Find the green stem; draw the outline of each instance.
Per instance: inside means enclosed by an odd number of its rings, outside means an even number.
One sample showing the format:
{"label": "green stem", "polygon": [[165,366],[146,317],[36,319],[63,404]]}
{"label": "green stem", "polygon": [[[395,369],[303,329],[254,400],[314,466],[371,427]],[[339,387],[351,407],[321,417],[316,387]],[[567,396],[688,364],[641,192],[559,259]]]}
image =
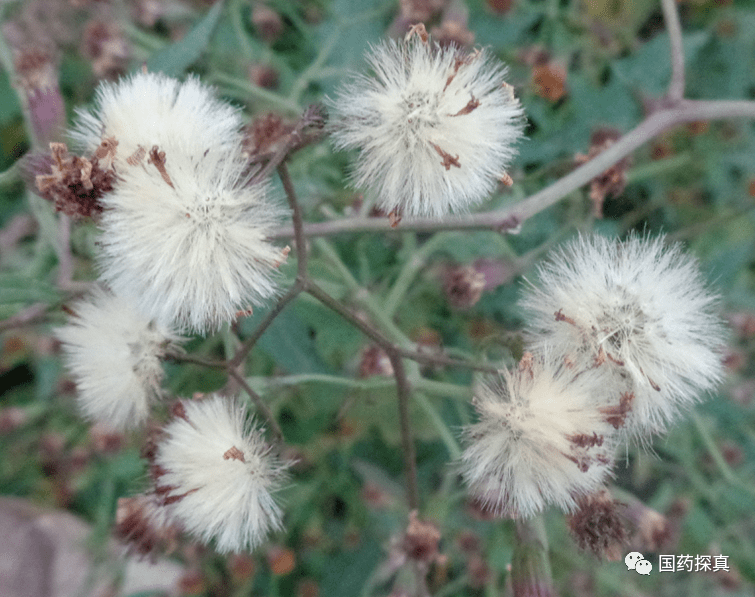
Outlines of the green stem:
{"label": "green stem", "polygon": [[647,179],[654,178],[667,172],[689,165],[693,160],[692,152],[688,152],[663,159],[652,161],[648,163],[630,170],[627,175],[627,183],[631,183]]}
{"label": "green stem", "polygon": [[0,174],[0,187],[8,186],[12,185],[21,180],[19,170],[19,161],[15,161],[10,167]]}
{"label": "green stem", "polygon": [[247,378],[247,382],[253,387],[270,389],[280,387],[296,386],[302,384],[315,383],[355,389],[366,391],[395,387],[395,382],[392,378],[375,376],[367,379],[357,379],[325,374],[297,374],[277,377],[256,376]]}
{"label": "green stem", "polygon": [[166,47],[167,43],[165,40],[155,35],[145,32],[125,19],[122,19],[119,25],[129,38],[131,42],[136,43],[150,53],[153,53]]}
{"label": "green stem", "polygon": [[456,460],[461,459],[462,451],[456,439],[437,411],[423,393],[419,392],[414,392],[413,397],[414,401],[423,409],[438,432],[449,453],[452,460]]}
{"label": "green stem", "polygon": [[411,384],[417,389],[436,396],[446,397],[458,400],[467,401],[471,399],[472,395],[472,391],[469,387],[461,386],[450,383],[431,380],[424,377],[410,377]]}
{"label": "green stem", "polygon": [[279,94],[258,86],[254,85],[250,82],[219,71],[215,71],[210,74],[210,79],[219,84],[230,87],[242,92],[246,95],[271,105],[277,109],[297,116],[302,112],[302,108],[298,103]]}
{"label": "green stem", "polygon": [[314,61],[299,77],[293,85],[289,97],[289,101],[298,104],[301,102],[301,97],[306,89],[310,82],[316,78],[317,73],[323,66],[329,57],[339,39],[341,34],[340,28],[337,24],[334,30],[322,46],[318,55]]}
{"label": "green stem", "polygon": [[229,11],[231,18],[233,28],[240,45],[245,58],[250,62],[254,61],[254,51],[244,30],[243,24],[241,16],[242,4],[247,4],[249,3],[242,0],[234,0],[229,7]]}
{"label": "green stem", "polygon": [[384,303],[384,312],[387,317],[392,317],[398,307],[404,298],[412,282],[418,273],[425,265],[430,255],[446,242],[451,233],[440,233],[435,235],[414,252],[406,261],[387,297]]}
{"label": "green stem", "polygon": [[713,439],[698,413],[692,410],[690,417],[704,445],[714,462],[719,472],[728,483],[742,488],[755,496],[755,488],[746,483],[737,477],[727,463],[723,455]]}

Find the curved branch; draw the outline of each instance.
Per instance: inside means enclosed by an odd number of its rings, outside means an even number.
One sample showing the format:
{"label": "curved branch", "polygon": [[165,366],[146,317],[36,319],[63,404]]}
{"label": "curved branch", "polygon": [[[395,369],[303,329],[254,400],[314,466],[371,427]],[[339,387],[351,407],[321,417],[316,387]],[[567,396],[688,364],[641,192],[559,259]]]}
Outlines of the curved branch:
{"label": "curved branch", "polygon": [[670,45],[670,53],[672,72],[668,90],[666,96],[669,101],[674,102],[680,101],[684,97],[685,81],[685,63],[682,33],[677,4],[676,0],[661,0],[664,18],[669,37]]}
{"label": "curved branch", "polygon": [[[426,218],[406,219],[395,229],[386,218],[350,218],[326,222],[305,224],[303,230],[305,236],[312,237],[357,232],[404,232],[408,231],[431,232],[444,230],[491,229],[503,232],[517,229],[524,221],[553,205],[600,174],[667,129],[678,124],[700,120],[739,118],[755,119],[755,101],[710,101],[678,100],[665,106],[649,116],[610,147],[580,167],[514,206],[494,211],[437,219]],[[272,238],[289,238],[293,236],[293,227],[286,227],[273,231]]]}

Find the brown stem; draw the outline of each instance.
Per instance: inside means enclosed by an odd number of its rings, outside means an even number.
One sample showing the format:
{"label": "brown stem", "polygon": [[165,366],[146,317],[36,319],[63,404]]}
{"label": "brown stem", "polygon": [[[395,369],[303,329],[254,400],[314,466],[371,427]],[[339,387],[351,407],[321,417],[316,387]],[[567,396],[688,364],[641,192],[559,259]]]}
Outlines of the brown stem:
{"label": "brown stem", "polygon": [[266,330],[285,307],[291,301],[302,292],[306,278],[306,270],[308,255],[306,240],[302,231],[303,223],[302,215],[293,185],[285,162],[280,162],[278,166],[278,172],[292,212],[292,218],[297,256],[297,280],[284,296],[280,298],[276,304],[263,320],[250,337],[246,339],[229,363],[229,368],[234,369],[240,365]]}
{"label": "brown stem", "polygon": [[303,219],[295,191],[286,163],[283,162],[278,165],[278,173],[292,211],[292,220],[295,244],[297,255],[297,275],[300,280],[306,278],[306,269],[308,256],[307,243],[303,231]]}
{"label": "brown stem", "polygon": [[311,280],[307,280],[305,286],[304,290],[332,310],[351,323],[387,352],[390,350],[397,351],[398,349],[390,340],[371,325],[358,316],[347,307],[337,300],[332,297]]}
{"label": "brown stem", "polygon": [[419,494],[417,481],[416,460],[416,452],[413,440],[409,410],[409,401],[411,393],[411,388],[407,377],[402,358],[395,349],[386,349],[386,353],[391,362],[394,376],[396,381],[402,449],[404,455],[405,471],[407,486],[407,498],[410,511],[419,508]]}
{"label": "brown stem", "polygon": [[23,326],[30,323],[43,319],[49,307],[46,303],[39,302],[41,303],[35,303],[6,319],[0,321],[0,332],[10,329]]}
{"label": "brown stem", "polygon": [[676,0],[661,0],[662,8],[666,27],[669,36],[672,73],[666,97],[670,102],[678,102],[684,97],[685,81],[685,63],[683,45],[682,32]]}
{"label": "brown stem", "polygon": [[[444,230],[491,229],[503,232],[518,228],[524,221],[550,207],[597,176],[670,127],[687,122],[728,118],[744,118],[755,119],[755,101],[727,101],[680,100],[667,103],[657,111],[651,114],[636,127],[624,135],[610,147],[585,164],[514,206],[498,210],[439,219],[427,218],[406,219],[396,228],[392,228],[389,221],[384,218],[350,218],[304,225],[303,234],[308,237],[327,236],[350,232],[432,232]],[[292,238],[293,228],[281,228],[273,232],[271,238]]]}
{"label": "brown stem", "polygon": [[307,281],[305,291],[350,322],[385,351],[392,364],[394,376],[396,380],[402,443],[407,481],[407,497],[410,509],[417,509],[419,503],[416,473],[416,455],[412,437],[408,406],[411,390],[402,359],[402,350],[384,336],[370,324],[364,321],[344,305],[332,297],[311,281]]}
{"label": "brown stem", "polygon": [[251,335],[243,343],[228,363],[228,368],[234,368],[241,364],[260,338],[265,332],[275,319],[292,300],[301,293],[303,289],[303,285],[301,281],[297,280],[289,289],[285,295],[280,298]]}

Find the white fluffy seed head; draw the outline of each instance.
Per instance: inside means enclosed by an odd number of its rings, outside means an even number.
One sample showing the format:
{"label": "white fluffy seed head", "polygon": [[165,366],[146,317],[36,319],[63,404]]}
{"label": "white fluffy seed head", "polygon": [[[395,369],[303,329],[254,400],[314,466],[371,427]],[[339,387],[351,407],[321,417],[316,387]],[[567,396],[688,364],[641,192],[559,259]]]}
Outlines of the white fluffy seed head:
{"label": "white fluffy seed head", "polygon": [[375,76],[356,76],[341,89],[337,97],[331,101],[334,144],[340,149],[360,149],[360,154],[353,170],[353,185],[370,189],[375,193],[382,208],[400,215],[418,215],[441,216],[451,211],[465,211],[487,197],[496,187],[515,153],[515,145],[523,133],[523,111],[510,86],[504,84],[505,68],[484,50],[469,55],[457,48],[442,48],[436,44],[424,43],[416,37],[407,42],[384,41],[373,48],[367,57]]}
{"label": "white fluffy seed head", "polygon": [[269,201],[265,185],[247,183],[244,160],[239,152],[212,150],[197,155],[166,151],[164,169],[170,183],[152,163],[126,166],[114,191],[101,198],[105,210],[99,223],[102,230],[100,263],[101,277],[117,293],[129,299],[146,314],[164,324],[203,333],[216,330],[223,323],[233,320],[237,311],[262,304],[276,293],[274,278],[278,265],[285,260],[285,253],[266,239],[283,212]]}
{"label": "white fluffy seed head", "polygon": [[476,390],[474,402],[480,421],[464,430],[466,447],[461,460],[462,474],[472,493],[483,505],[499,515],[524,519],[536,514],[549,505],[555,505],[566,511],[574,510],[578,499],[599,489],[610,473],[615,443],[613,429],[596,400],[596,376],[593,370],[578,371],[561,360],[548,355],[535,357],[528,353],[514,372],[503,371],[501,377],[480,385]]}
{"label": "white fluffy seed head", "polygon": [[234,400],[216,395],[199,401],[183,401],[183,412],[164,428],[164,437],[156,449],[154,463],[160,474],[156,482],[156,491],[162,498],[171,515],[186,530],[207,544],[213,539],[219,552],[238,552],[253,549],[264,541],[268,533],[281,527],[281,510],[272,497],[285,478],[285,470],[291,464],[272,456],[260,429],[247,419],[247,410]]}
{"label": "white fluffy seed head", "polygon": [[177,342],[181,339],[166,328],[143,317],[130,303],[97,287],[91,296],[75,304],[73,310],[75,314],[67,325],[55,331],[56,336],[62,343],[63,358],[76,383],[80,410],[89,419],[102,422],[119,429],[135,427],[142,423],[148,415],[150,403],[158,397],[163,373],[160,358],[169,344]]}
{"label": "white fluffy seed head", "polygon": [[696,260],[682,252],[680,245],[664,246],[663,240],[633,236],[623,243],[595,235],[576,239],[568,243],[538,269],[538,283],[526,290],[521,302],[527,314],[528,336],[534,349],[547,344],[560,354],[579,354],[585,362],[605,371],[604,378],[609,385],[624,384],[635,395],[625,432],[639,438],[661,430],[704,392],[716,386],[722,377],[721,349],[724,341],[724,328],[716,313],[717,298],[705,284]]}
{"label": "white fluffy seed head", "polygon": [[161,73],[137,72],[115,83],[104,82],[97,88],[93,110],[78,109],[74,127],[70,134],[71,138],[89,153],[93,152],[104,138],[114,137],[117,142],[115,165],[117,172],[126,166],[127,160],[149,150],[155,145],[166,151],[182,151],[191,155],[200,155],[208,149],[224,149],[238,144],[238,134],[243,125],[241,115],[236,108],[216,98],[212,88],[201,83],[197,78],[191,77],[183,83]]}

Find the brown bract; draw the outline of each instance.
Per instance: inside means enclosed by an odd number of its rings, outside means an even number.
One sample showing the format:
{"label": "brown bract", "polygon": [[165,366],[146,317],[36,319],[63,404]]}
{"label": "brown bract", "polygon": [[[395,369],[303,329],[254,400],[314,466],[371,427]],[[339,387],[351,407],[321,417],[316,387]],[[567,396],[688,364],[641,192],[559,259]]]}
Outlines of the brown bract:
{"label": "brown bract", "polygon": [[590,551],[599,557],[612,561],[620,560],[623,556],[623,549],[627,539],[627,535],[624,525],[624,505],[613,500],[607,490],[579,499],[578,510],[567,518],[568,525],[571,533],[580,548]]}
{"label": "brown bract", "polygon": [[44,198],[54,202],[56,210],[74,217],[97,217],[103,210],[100,199],[104,194],[113,190],[116,175],[112,167],[112,158],[115,154],[117,143],[113,138],[107,138],[90,159],[70,154],[65,143],[50,143],[52,158],[52,172],[48,174],[37,174],[35,183],[40,195]]}

